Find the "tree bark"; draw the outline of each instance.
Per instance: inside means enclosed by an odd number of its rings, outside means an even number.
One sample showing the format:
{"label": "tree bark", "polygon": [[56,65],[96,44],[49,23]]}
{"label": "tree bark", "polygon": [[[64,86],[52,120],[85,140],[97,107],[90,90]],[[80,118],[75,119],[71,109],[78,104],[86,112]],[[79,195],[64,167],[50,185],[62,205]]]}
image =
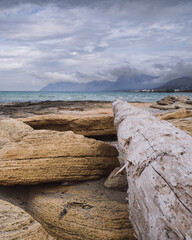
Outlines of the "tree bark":
{"label": "tree bark", "polygon": [[158,119],[148,112],[142,109],[136,108],[124,101],[118,100],[113,103],[113,108],[115,119],[115,125],[117,129],[119,148],[119,155],[126,165],[127,176],[128,180],[128,194],[130,214],[130,218],[135,229],[138,239],[146,240],[185,239],[187,240],[192,239],[192,151],[192,137],[169,123]]}

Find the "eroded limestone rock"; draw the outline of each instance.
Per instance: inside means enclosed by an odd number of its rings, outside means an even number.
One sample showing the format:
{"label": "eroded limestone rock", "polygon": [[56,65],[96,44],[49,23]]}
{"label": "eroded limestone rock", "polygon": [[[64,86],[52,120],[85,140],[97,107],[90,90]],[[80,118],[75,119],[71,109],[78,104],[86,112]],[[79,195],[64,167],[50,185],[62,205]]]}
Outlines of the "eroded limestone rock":
{"label": "eroded limestone rock", "polygon": [[164,98],[157,101],[158,104],[161,105],[170,105],[176,102],[179,102],[186,103],[186,101],[190,100],[190,97],[186,95],[181,96],[177,95],[169,95]]}
{"label": "eroded limestone rock", "polygon": [[65,111],[65,113],[61,114],[44,115],[25,118],[20,120],[27,124],[35,129],[44,129],[60,131],[72,131],[77,134],[80,134],[86,136],[98,137],[101,136],[116,136],[116,131],[114,127],[113,121],[114,121],[112,110],[104,111],[98,110],[83,112],[79,112]]}
{"label": "eroded limestone rock", "polygon": [[34,220],[31,216],[20,208],[5,201],[1,200],[0,201],[0,239],[5,240],[54,240],[54,238],[47,233],[38,222]]}
{"label": "eroded limestone rock", "polygon": [[185,95],[181,96],[177,95],[169,95],[164,98],[159,100],[151,105],[149,106],[152,108],[156,108],[161,110],[165,110],[178,109],[183,108],[192,109],[192,105],[190,99],[190,97]]}
{"label": "eroded limestone rock", "polygon": [[188,110],[182,108],[176,111],[169,113],[159,114],[156,116],[163,120],[167,120],[168,121],[177,127],[184,131],[188,134],[192,136],[192,111]]}
{"label": "eroded limestone rock", "polygon": [[72,111],[85,112],[88,110],[99,109],[103,110],[110,109],[111,111],[111,102],[101,101],[42,101],[40,102],[16,102],[0,104],[0,111],[3,116],[6,116],[12,118],[22,118],[36,115],[57,114],[58,114],[64,111]]}
{"label": "eroded limestone rock", "polygon": [[117,158],[117,150],[113,146],[106,143],[75,134],[71,131],[65,132],[61,132],[45,130],[34,130],[27,125],[17,120],[0,120],[0,184],[6,185],[19,184],[35,184],[44,182],[67,181],[79,181],[93,179],[98,179],[109,174],[111,170],[119,165]]}
{"label": "eroded limestone rock", "polygon": [[[107,179],[104,184],[106,188],[111,189],[124,191],[126,192],[128,188],[128,185],[126,175],[126,171],[125,169],[121,171],[120,172],[121,167],[118,167],[114,169],[111,173]],[[117,172],[120,171],[119,173]]]}
{"label": "eroded limestone rock", "polygon": [[155,115],[158,117],[163,120],[178,119],[190,117],[192,117],[192,111],[186,109],[186,108],[182,108],[180,109],[172,112],[166,113]]}
{"label": "eroded limestone rock", "polygon": [[192,136],[192,117],[188,117],[188,118],[177,119],[173,119],[169,120],[168,121],[178,128],[179,128],[184,131],[188,134]]}
{"label": "eroded limestone rock", "polygon": [[61,240],[102,240],[123,240],[127,239],[131,240],[134,239],[132,226],[130,222],[129,217],[127,202],[125,201],[126,193],[106,189],[103,184],[104,180],[100,180],[96,181],[91,181],[69,186],[41,186],[31,187],[25,209],[38,221],[39,221],[49,234]]}

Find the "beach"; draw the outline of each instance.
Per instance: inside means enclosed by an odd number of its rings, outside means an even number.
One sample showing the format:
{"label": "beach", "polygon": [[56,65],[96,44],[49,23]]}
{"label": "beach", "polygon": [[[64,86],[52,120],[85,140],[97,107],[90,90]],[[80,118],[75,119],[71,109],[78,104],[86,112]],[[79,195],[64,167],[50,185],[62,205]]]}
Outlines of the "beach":
{"label": "beach", "polygon": [[[1,118],[2,150],[1,155],[5,160],[2,164],[9,163],[3,171],[3,164],[0,170],[3,174],[0,181],[4,186],[6,192],[7,186],[18,184],[22,186],[22,193],[18,190],[19,197],[23,203],[23,207],[14,198],[11,202],[25,210],[24,211],[7,202],[1,200],[0,216],[1,216],[0,239],[24,239],[28,240],[41,239],[75,239],[69,233],[74,230],[74,234],[80,234],[77,239],[121,239],[122,236],[136,239],[129,218],[126,199],[127,195],[126,190],[122,192],[121,187],[125,180],[119,179],[106,184],[110,189],[101,187],[113,169],[122,166],[123,162],[117,160],[117,151],[118,147],[117,134],[114,124],[114,117],[112,107],[112,102],[106,101],[59,101],[26,102],[4,103],[0,105]],[[149,108],[153,104],[149,102],[131,102],[132,106],[140,108],[176,125],[188,133],[192,134],[191,110],[175,109],[169,109],[161,110],[157,108]],[[93,219],[98,219],[97,225],[90,231],[89,217],[85,218],[90,214]],[[71,222],[77,223],[72,230],[64,218],[65,214]],[[120,196],[112,200],[119,204],[119,209],[115,207],[110,199],[116,194]],[[101,211],[105,211],[106,222],[103,226],[99,220],[105,217]],[[91,183],[92,188],[92,197],[86,190]],[[84,196],[79,195],[79,189],[84,189]],[[102,189],[101,203],[97,194]],[[85,209],[92,209],[89,214],[81,211]],[[69,191],[69,196],[63,197],[64,191]],[[18,159],[23,161],[23,165],[18,165]],[[83,228],[88,237],[83,238]],[[83,221],[84,228],[79,225],[79,221]],[[115,215],[116,211],[120,211],[122,215]],[[110,214],[114,215],[113,220],[109,219]],[[50,227],[52,220],[56,227]],[[4,128],[9,135],[4,136]],[[68,159],[64,166],[60,163]],[[60,168],[69,169],[67,173]],[[25,211],[35,217],[36,221],[29,215]],[[28,190],[33,200],[29,199]],[[80,165],[87,166],[85,170]],[[74,202],[73,207],[68,202]],[[98,229],[103,229],[103,235]],[[58,225],[62,229],[56,230]],[[72,160],[72,166],[68,162]],[[124,225],[123,230],[119,226]],[[40,205],[43,210],[39,211]],[[184,104],[189,108],[192,106]],[[77,190],[73,193],[75,186]],[[78,171],[74,170],[78,166]],[[13,224],[16,220],[18,224]],[[108,227],[104,230],[106,224]],[[67,232],[65,236],[65,227]],[[44,230],[40,224],[46,229]]]}

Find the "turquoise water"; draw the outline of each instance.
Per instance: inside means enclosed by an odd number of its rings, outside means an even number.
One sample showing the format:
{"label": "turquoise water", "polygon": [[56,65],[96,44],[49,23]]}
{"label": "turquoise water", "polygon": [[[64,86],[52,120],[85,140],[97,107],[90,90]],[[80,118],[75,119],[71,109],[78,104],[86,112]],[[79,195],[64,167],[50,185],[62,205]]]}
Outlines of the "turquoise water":
{"label": "turquoise water", "polygon": [[[145,102],[154,102],[170,94],[171,93],[140,93],[120,92],[37,92],[15,91],[1,91],[0,94],[0,103],[11,102],[23,102],[27,101],[36,102],[49,100],[53,101],[57,100],[72,101],[84,101],[88,100],[99,101],[113,101],[116,99],[123,99],[130,102],[136,102],[134,101]],[[189,95],[192,100],[192,93],[172,93],[171,94],[176,95]]]}

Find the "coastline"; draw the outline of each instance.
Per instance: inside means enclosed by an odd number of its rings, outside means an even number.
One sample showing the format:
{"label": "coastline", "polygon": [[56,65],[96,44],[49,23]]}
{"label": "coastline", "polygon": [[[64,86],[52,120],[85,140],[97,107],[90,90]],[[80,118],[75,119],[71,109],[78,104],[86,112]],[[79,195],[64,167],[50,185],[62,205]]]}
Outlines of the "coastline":
{"label": "coastline", "polygon": [[[156,101],[165,97],[171,93],[160,93],[140,92],[135,93],[133,92],[37,92],[27,92],[23,91],[19,92],[17,91],[5,92],[1,92],[0,90],[0,103],[5,103],[9,102],[10,104],[16,102],[29,102],[36,103],[42,101],[84,101],[82,102],[91,101],[107,101],[112,102],[116,100],[117,99],[122,99],[128,102],[156,102]],[[173,95],[179,95],[181,96],[187,94],[185,93],[179,93],[175,92],[170,94]],[[188,93],[188,94],[192,99],[192,93]]]}
{"label": "coastline", "polygon": [[[18,102],[6,103],[0,104],[0,118],[6,117],[15,118],[27,117],[36,115],[55,114],[60,114],[68,112],[75,112],[80,113],[90,111],[100,111],[100,112],[104,111],[111,112],[112,115],[112,102],[110,101],[93,101],[95,100],[89,101],[63,101],[59,100],[61,101],[51,101],[29,102]],[[144,108],[147,110],[150,110],[150,112],[158,113],[159,112],[163,112],[156,109],[150,109],[149,106],[153,103],[149,102],[140,102],[137,101],[133,102],[128,102],[134,106]]]}

